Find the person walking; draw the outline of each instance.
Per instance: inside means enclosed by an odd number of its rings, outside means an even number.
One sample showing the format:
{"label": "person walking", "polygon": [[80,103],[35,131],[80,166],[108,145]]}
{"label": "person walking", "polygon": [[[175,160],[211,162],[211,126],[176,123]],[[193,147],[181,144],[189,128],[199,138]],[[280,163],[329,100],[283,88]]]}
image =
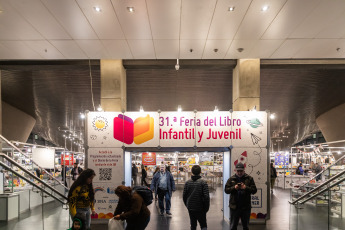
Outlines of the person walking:
{"label": "person walking", "polygon": [[119,197],[119,201],[114,213],[114,219],[119,220],[126,220],[127,224],[126,230],[144,230],[147,226],[150,220],[150,212],[145,203],[142,197],[137,192],[133,191],[131,187],[123,186],[125,185],[119,185],[115,190],[115,194]]}
{"label": "person walking", "polygon": [[272,194],[273,192],[275,181],[277,177],[276,167],[275,169],[273,162],[272,164],[272,161],[270,165],[271,181],[271,190]]}
{"label": "person walking", "polygon": [[200,175],[201,173],[201,167],[198,165],[194,165],[192,168],[192,174],[191,179],[186,182],[184,187],[183,194],[183,201],[188,210],[190,219],[190,230],[196,230],[197,226],[197,222],[199,222],[201,230],[207,230],[207,226],[206,213],[208,212],[210,205],[210,201],[208,185],[206,181],[202,179]]}
{"label": "person walking", "polygon": [[[155,174],[160,171],[160,167],[157,166],[155,169],[154,173],[153,174],[153,178]],[[155,194],[155,201],[159,200],[157,198],[158,194],[157,196],[157,190],[153,191]],[[152,184],[152,181],[151,182]]]}
{"label": "person walking", "polygon": [[148,188],[149,186],[147,182],[146,183],[147,173],[147,166],[142,165],[142,171],[141,184],[143,187],[144,183]]}
{"label": "person walking", "polygon": [[133,186],[137,185],[137,178],[138,170],[137,166],[133,163],[132,164],[132,185],[135,185]]}
{"label": "person walking", "polygon": [[77,161],[76,163],[75,161],[74,166],[71,171],[72,178],[73,182],[74,180],[75,182],[78,177],[82,172],[83,171],[82,168],[79,167]]}
{"label": "person walking", "polygon": [[[175,184],[174,179],[170,172],[166,171],[165,165],[161,165],[160,168],[160,172],[157,172],[154,176],[152,180],[151,187],[150,187],[152,191],[156,191],[158,195],[158,199],[160,211],[160,215],[164,215],[164,211],[165,209],[167,215],[171,216],[173,214],[170,212],[171,206],[171,200],[172,192],[175,191]],[[164,199],[165,197],[165,201],[166,205],[164,210]]]}
{"label": "person walking", "polygon": [[238,163],[235,167],[236,171],[235,175],[231,176],[228,180],[225,186],[225,193],[231,195],[229,203],[230,211],[230,230],[236,230],[240,219],[241,219],[243,230],[249,230],[248,226],[250,218],[251,210],[251,194],[256,194],[257,190],[255,183],[252,177],[245,173],[244,165],[242,163]]}
{"label": "person walking", "polygon": [[[318,164],[320,163],[316,163],[315,166],[315,173],[316,175],[320,173],[322,171],[322,167]],[[316,181],[319,181],[321,178],[321,174],[316,177]]]}
{"label": "person walking", "polygon": [[82,215],[85,217],[85,221],[86,229],[90,229],[91,219],[90,212],[90,208],[92,213],[96,215],[94,207],[95,195],[93,187],[92,181],[95,176],[95,171],[91,169],[87,169],[83,171],[72,185],[69,191],[68,195],[69,211],[73,220],[77,213]]}
{"label": "person walking", "polygon": [[67,187],[68,189],[67,180],[66,174],[67,172],[67,166],[62,166],[61,173],[62,180],[64,183],[65,187]]}

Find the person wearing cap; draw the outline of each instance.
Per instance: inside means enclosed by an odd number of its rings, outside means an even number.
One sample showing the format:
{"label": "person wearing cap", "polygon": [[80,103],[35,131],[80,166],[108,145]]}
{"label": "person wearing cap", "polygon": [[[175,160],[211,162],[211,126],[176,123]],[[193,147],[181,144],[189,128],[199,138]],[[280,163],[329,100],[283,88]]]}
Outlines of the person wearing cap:
{"label": "person wearing cap", "polygon": [[82,172],[83,170],[79,167],[77,162],[74,163],[74,169],[73,167],[71,171],[72,179],[74,182]]}
{"label": "person wearing cap", "polygon": [[[175,184],[174,179],[170,172],[166,170],[165,165],[160,165],[160,172],[156,173],[153,178],[151,183],[151,187],[150,187],[152,191],[156,191],[158,195],[158,199],[160,211],[160,215],[164,215],[164,211],[165,209],[167,215],[171,216],[172,215],[170,211],[171,205],[171,200],[172,192],[175,191]],[[164,210],[164,197],[166,205]]]}
{"label": "person wearing cap", "polygon": [[245,173],[245,169],[243,163],[238,163],[235,167],[236,172],[235,175],[231,176],[228,180],[225,186],[225,193],[230,195],[229,208],[230,206],[230,230],[237,230],[237,226],[239,222],[239,219],[241,219],[243,230],[249,230],[248,226],[250,218],[251,210],[251,194],[256,194],[257,190],[255,183],[252,177]]}

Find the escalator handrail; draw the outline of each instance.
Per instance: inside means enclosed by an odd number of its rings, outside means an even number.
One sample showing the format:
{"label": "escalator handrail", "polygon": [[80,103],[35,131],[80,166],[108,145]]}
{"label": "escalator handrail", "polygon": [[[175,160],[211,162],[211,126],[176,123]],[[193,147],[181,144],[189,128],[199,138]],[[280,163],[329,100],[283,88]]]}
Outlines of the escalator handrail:
{"label": "escalator handrail", "polygon": [[[64,202],[57,197],[47,191],[36,184],[20,174],[4,163],[0,161],[0,165],[4,168],[5,168],[9,171],[13,173],[24,180],[28,183],[40,190],[42,192],[43,192],[52,197],[56,200],[63,204],[67,204],[67,202]],[[63,197],[66,198],[68,197]]]}
{"label": "escalator handrail", "polygon": [[297,199],[293,201],[289,201],[290,204],[295,204],[302,199],[308,195],[312,193],[316,190],[317,190],[322,187],[328,184],[344,174],[345,174],[345,170],[335,175],[328,180],[321,184],[316,187],[310,191],[303,195]]}
{"label": "escalator handrail", "polygon": [[[338,163],[339,161],[345,158],[345,155],[344,155],[331,165],[326,168],[319,173],[315,175],[315,176],[310,179],[311,180],[315,179],[316,177],[320,175],[331,167]],[[298,190],[301,189],[311,181],[309,181],[305,183],[298,188]]]}
{"label": "escalator handrail", "polygon": [[317,196],[321,194],[335,186],[343,182],[344,180],[345,182],[345,178],[342,179],[333,184],[332,185],[331,187],[327,187],[322,190],[319,192],[315,194],[303,201],[298,204],[303,204],[311,199],[312,199]]}
{"label": "escalator handrail", "polygon": [[[4,158],[12,164],[19,168],[20,169],[24,172],[31,176],[33,178],[38,181],[42,184],[50,189],[63,198],[67,201],[68,199],[65,195],[61,193],[42,180],[26,169],[21,165],[19,164],[11,158],[5,154],[4,153],[0,153],[0,157],[2,157]],[[6,167],[9,168],[9,166]],[[4,164],[3,162],[2,164]],[[13,171],[12,169],[11,171]]]}
{"label": "escalator handrail", "polygon": [[67,190],[69,190],[69,188],[65,186],[62,182],[58,180],[51,174],[46,170],[40,166],[27,155],[24,153],[23,152],[4,137],[1,135],[0,134],[0,139],[2,139],[3,140],[13,148],[15,149],[24,156],[29,159],[30,159],[31,162],[37,166],[41,171],[43,171],[57,182]]}

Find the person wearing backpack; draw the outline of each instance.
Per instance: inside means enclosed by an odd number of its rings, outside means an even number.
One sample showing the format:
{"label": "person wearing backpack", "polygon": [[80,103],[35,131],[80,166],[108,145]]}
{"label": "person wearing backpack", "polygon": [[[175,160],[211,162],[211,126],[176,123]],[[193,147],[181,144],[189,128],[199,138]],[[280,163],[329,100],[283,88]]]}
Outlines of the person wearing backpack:
{"label": "person wearing backpack", "polygon": [[194,165],[192,168],[192,174],[191,179],[186,182],[184,187],[183,194],[183,201],[189,212],[191,230],[196,230],[197,226],[197,222],[199,222],[201,230],[206,230],[207,228],[206,214],[208,211],[210,206],[210,202],[209,191],[207,182],[202,179],[200,175],[201,173],[201,167],[198,165]]}
{"label": "person wearing backpack", "polygon": [[126,220],[127,224],[126,230],[144,230],[147,226],[150,220],[150,212],[146,205],[142,196],[130,187],[125,186],[120,184],[115,190],[115,194],[119,197],[119,201],[114,213],[114,219],[119,220]]}

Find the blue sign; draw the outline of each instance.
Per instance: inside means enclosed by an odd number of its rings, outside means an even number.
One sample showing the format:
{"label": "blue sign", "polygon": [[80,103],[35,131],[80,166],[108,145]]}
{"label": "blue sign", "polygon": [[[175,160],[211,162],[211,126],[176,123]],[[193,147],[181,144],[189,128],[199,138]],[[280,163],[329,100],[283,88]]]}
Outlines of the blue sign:
{"label": "blue sign", "polygon": [[277,152],[279,153],[275,153],[275,166],[279,168],[287,168],[289,164],[289,153],[281,153]]}

